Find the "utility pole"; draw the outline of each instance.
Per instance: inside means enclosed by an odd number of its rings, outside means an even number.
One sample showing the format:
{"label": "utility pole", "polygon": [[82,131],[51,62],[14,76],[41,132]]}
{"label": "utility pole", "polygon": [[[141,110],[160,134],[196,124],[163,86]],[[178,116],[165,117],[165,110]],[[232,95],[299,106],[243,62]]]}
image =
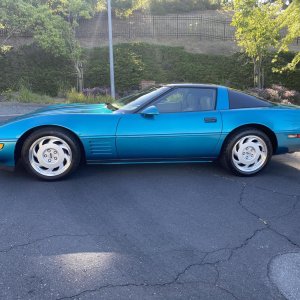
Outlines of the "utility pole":
{"label": "utility pole", "polygon": [[112,98],[116,99],[115,98],[115,89],[114,70],[114,63],[113,50],[112,31],[112,21],[111,4],[111,0],[107,0],[108,21],[108,26],[109,44],[109,51],[110,69],[110,76],[111,94]]}

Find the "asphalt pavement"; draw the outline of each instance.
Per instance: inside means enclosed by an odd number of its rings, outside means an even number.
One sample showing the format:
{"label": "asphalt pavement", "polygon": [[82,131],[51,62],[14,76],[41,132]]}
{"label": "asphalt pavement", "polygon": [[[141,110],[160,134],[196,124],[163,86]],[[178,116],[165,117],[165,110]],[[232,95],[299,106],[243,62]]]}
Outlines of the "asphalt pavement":
{"label": "asphalt pavement", "polygon": [[235,177],[223,170],[217,163],[207,164],[112,166],[85,166],[67,180],[49,183],[30,178],[21,167],[13,173],[0,171],[0,299],[265,299],[300,299],[300,182],[299,178],[300,154],[288,154],[273,158],[268,168],[258,176],[247,178]]}

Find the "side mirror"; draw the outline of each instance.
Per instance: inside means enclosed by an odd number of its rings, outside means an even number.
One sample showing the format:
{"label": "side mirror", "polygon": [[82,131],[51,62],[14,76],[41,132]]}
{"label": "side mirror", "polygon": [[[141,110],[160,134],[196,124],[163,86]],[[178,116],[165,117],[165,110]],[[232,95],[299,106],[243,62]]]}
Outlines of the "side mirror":
{"label": "side mirror", "polygon": [[144,109],[141,113],[143,116],[154,116],[159,114],[159,112],[156,106],[152,105],[153,106],[150,106]]}

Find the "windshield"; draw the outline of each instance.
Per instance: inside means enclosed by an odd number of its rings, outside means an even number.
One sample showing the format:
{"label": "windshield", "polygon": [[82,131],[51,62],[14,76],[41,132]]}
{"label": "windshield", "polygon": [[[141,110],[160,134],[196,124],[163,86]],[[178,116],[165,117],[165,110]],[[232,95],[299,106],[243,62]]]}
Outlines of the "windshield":
{"label": "windshield", "polygon": [[123,102],[121,98],[119,101],[119,103],[121,106],[119,110],[119,111],[124,112],[132,112],[143,106],[163,93],[168,90],[169,90],[169,87],[161,87],[145,94],[143,91],[141,96],[139,96],[137,95],[138,98],[137,98],[133,101],[123,106],[121,105],[125,102],[126,104],[128,97],[124,98]]}

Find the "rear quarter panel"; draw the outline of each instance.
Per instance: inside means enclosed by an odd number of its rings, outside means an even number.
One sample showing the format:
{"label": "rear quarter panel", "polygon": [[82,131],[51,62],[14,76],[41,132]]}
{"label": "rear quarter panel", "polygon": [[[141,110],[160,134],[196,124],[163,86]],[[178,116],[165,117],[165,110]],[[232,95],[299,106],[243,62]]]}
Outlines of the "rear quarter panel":
{"label": "rear quarter panel", "polygon": [[221,142],[219,146],[220,149],[226,137],[235,129],[242,126],[256,124],[266,126],[274,132],[277,138],[278,145],[277,154],[296,151],[300,151],[300,139],[294,139],[288,138],[288,134],[295,134],[300,133],[300,110],[296,108],[280,107],[274,107],[268,108],[259,108],[239,109],[225,110],[221,111],[223,124],[223,129],[221,138]]}

